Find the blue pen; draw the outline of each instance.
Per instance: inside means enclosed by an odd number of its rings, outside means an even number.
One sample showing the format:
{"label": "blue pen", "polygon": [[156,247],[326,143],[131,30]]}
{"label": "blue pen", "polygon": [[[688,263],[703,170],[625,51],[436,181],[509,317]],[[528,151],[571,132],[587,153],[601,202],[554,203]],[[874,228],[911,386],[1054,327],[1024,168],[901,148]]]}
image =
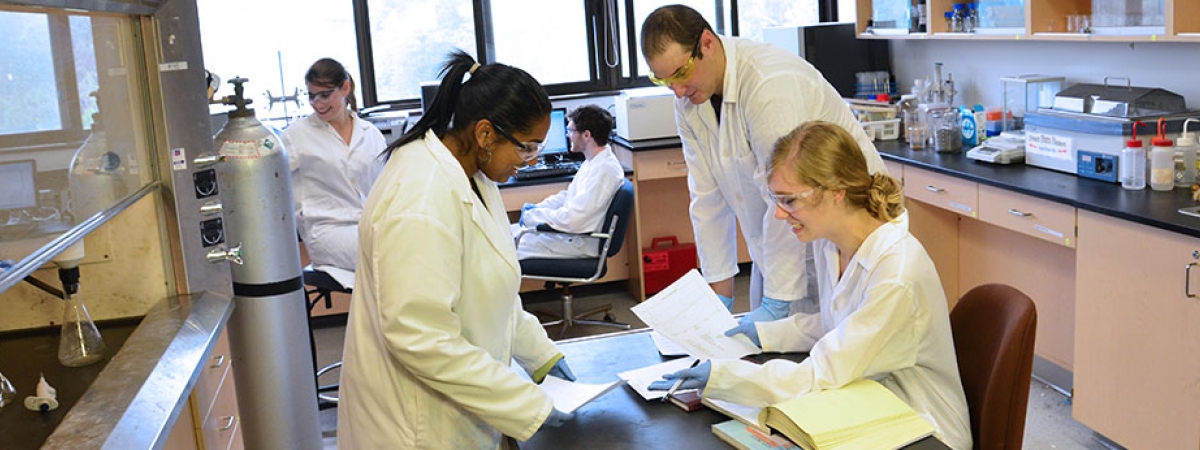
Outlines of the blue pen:
{"label": "blue pen", "polygon": [[[674,395],[676,391],[680,388],[683,382],[683,378],[681,375],[663,397],[660,400],[660,402],[665,402],[670,397]],[[688,368],[694,368],[700,363],[700,359],[696,359]]]}

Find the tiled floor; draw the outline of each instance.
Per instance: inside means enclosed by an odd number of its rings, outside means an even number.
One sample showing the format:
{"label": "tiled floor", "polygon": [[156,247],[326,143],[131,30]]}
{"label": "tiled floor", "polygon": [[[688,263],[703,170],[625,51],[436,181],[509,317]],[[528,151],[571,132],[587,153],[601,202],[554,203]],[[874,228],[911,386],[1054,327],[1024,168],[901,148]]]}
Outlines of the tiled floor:
{"label": "tiled floor", "polygon": [[[1117,448],[1089,429],[1071,418],[1071,405],[1069,399],[1055,389],[1035,380],[1031,387],[1024,442],[1024,449],[1107,450]],[[575,311],[582,311],[591,307],[608,303],[613,305],[612,315],[618,322],[629,323],[635,328],[645,327],[629,309],[636,304],[632,297],[619,286],[583,287],[575,289]],[[340,359],[344,327],[335,324],[319,328],[315,331],[318,344],[318,361],[322,366]],[[336,408],[321,411],[322,430],[327,450],[336,449]],[[543,293],[524,295],[529,311],[558,311],[559,303],[554,301],[537,302],[557,298]],[[613,328],[585,325],[580,325],[567,330],[566,338],[613,332]],[[740,288],[736,295],[735,313],[749,310],[746,289],[749,283],[740,277],[735,284]],[[558,336],[559,328],[550,329],[552,337]],[[330,379],[321,379],[325,383],[335,382],[331,375]]]}

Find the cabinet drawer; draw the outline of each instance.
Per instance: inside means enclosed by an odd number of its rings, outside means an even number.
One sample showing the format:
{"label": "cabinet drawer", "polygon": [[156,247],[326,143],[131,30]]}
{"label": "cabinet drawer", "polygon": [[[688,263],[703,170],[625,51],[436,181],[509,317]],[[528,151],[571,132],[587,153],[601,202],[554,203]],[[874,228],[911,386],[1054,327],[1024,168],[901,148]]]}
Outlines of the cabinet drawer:
{"label": "cabinet drawer", "polygon": [[681,149],[667,149],[665,150],[658,150],[634,152],[633,156],[635,176],[637,180],[647,180],[682,177],[689,173]]}
{"label": "cabinet drawer", "polygon": [[904,193],[906,197],[974,218],[978,218],[978,190],[977,183],[939,174],[909,166],[904,168]]}
{"label": "cabinet drawer", "polygon": [[995,225],[1071,248],[1075,248],[1076,220],[1076,211],[1074,207],[984,185],[979,187],[980,219]]}
{"label": "cabinet drawer", "polygon": [[228,374],[217,393],[216,398],[209,414],[203,418],[201,429],[204,444],[203,448],[209,450],[227,450],[238,431],[240,419],[238,412],[235,387],[232,374]]}
{"label": "cabinet drawer", "polygon": [[204,364],[193,390],[193,394],[197,407],[197,413],[200,418],[207,417],[223,380],[228,376],[232,378],[230,370],[231,357],[227,330],[220,334],[210,357]]}

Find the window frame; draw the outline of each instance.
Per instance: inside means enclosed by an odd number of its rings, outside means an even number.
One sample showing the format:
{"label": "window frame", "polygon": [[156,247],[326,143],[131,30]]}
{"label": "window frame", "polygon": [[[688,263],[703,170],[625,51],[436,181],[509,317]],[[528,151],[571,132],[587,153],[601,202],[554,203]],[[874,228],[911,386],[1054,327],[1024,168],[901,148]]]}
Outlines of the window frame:
{"label": "window frame", "polygon": [[[549,84],[544,86],[550,96],[601,95],[627,88],[653,86],[639,66],[640,54],[636,46],[637,39],[634,18],[634,0],[576,0],[585,2],[585,18],[586,36],[592,44],[588,46],[589,81]],[[368,0],[352,0],[361,77],[360,83],[364,108],[421,109],[420,98],[379,100],[376,82]],[[476,53],[480,61],[493,62],[495,51],[491,18],[491,0],[472,0]],[[717,21],[713,25],[720,34],[729,31],[730,36],[739,36],[738,0],[711,0],[716,3]],[[626,36],[617,36],[616,53],[624,58],[614,67],[609,67],[604,61],[604,49],[597,45],[604,31],[610,29],[614,20],[626,23]],[[837,20],[837,0],[817,0],[818,16],[821,22]],[[620,10],[615,2],[623,2],[624,17],[614,17]],[[630,77],[622,76],[625,67],[629,68]],[[606,11],[611,1],[612,11]]]}
{"label": "window frame", "polygon": [[26,148],[42,146],[59,146],[63,144],[80,142],[88,136],[89,132],[83,128],[82,114],[74,62],[74,51],[71,36],[70,18],[72,14],[56,11],[36,11],[46,15],[48,28],[56,88],[59,94],[57,99],[61,126],[59,129],[6,134],[0,134],[0,150],[9,151],[18,148]]}

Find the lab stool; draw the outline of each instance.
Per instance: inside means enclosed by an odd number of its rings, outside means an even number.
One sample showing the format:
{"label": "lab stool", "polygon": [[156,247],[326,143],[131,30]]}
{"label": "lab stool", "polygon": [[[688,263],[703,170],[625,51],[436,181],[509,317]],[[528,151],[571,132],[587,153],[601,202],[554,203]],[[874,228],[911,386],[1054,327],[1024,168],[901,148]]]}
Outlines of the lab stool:
{"label": "lab stool", "polygon": [[303,268],[302,274],[304,283],[312,289],[306,288],[305,292],[307,299],[307,309],[309,313],[309,320],[310,348],[313,360],[313,366],[316,376],[316,385],[319,409],[323,410],[337,406],[339,399],[337,393],[340,384],[321,385],[319,378],[323,375],[341,367],[343,362],[338,361],[320,368],[317,367],[317,356],[315,340],[312,330],[312,320],[311,313],[314,307],[323,300],[326,308],[332,308],[332,293],[337,292],[351,294],[353,290],[343,286],[328,274],[315,268],[310,264]]}

